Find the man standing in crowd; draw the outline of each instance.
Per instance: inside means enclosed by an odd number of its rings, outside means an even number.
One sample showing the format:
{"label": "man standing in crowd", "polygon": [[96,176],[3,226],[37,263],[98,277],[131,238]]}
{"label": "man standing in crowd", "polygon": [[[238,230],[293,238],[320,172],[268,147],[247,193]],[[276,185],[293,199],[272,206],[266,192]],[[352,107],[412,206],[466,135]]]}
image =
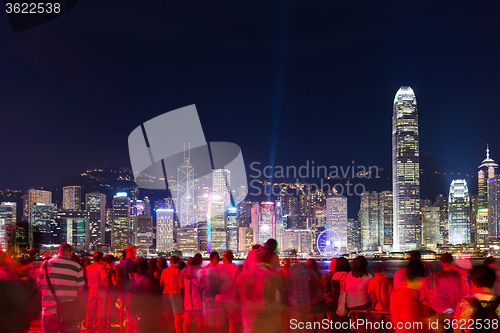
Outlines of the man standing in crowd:
{"label": "man standing in crowd", "polygon": [[42,333],[63,332],[76,333],[78,328],[78,322],[71,322],[57,313],[57,304],[47,282],[47,277],[45,273],[45,265],[47,266],[48,276],[50,280],[57,298],[59,302],[63,303],[77,300],[78,295],[84,291],[84,276],[82,268],[79,264],[71,260],[72,245],[65,243],[60,245],[57,251],[57,256],[44,262],[44,266],[40,269],[37,281],[42,292]]}
{"label": "man standing in crowd", "polygon": [[125,311],[125,322],[126,320],[125,331],[127,333],[134,331],[134,319],[130,311],[130,294],[128,290],[128,286],[132,280],[134,280],[138,273],[134,260],[136,259],[137,253],[137,249],[134,245],[130,245],[125,249],[126,256],[124,260],[120,264],[115,267],[116,271],[119,282],[119,296],[121,299],[121,303],[123,307],[122,312]]}
{"label": "man standing in crowd", "polygon": [[213,269],[218,265],[220,260],[219,253],[215,251],[210,253],[210,262],[208,265],[201,269],[200,273],[201,277],[201,281],[204,292],[205,300],[205,325],[207,333],[211,333],[216,331],[216,327],[217,319],[215,309],[215,298],[219,291],[219,285],[217,279],[217,274]]}
{"label": "man standing in crowd", "polygon": [[163,298],[162,300],[165,323],[169,323],[170,318],[173,314],[174,321],[175,333],[182,333],[182,316],[184,309],[183,299],[181,294],[182,282],[181,270],[178,267],[180,262],[180,258],[174,255],[170,257],[170,266],[162,271],[160,281],[160,285],[164,288],[163,293]]}
{"label": "man standing in crowd", "polygon": [[86,268],[87,281],[88,281],[89,294],[87,310],[86,324],[88,333],[94,333],[93,324],[97,315],[97,327],[99,333],[105,333],[107,322],[106,314],[107,316],[107,294],[105,289],[107,276],[105,268],[101,263],[103,256],[102,252],[97,251],[93,255],[94,262]]}
{"label": "man standing in crowd", "polygon": [[226,250],[223,255],[223,265],[218,265],[213,268],[218,277],[219,286],[219,293],[215,297],[215,302],[217,318],[217,332],[226,332],[229,326],[229,333],[236,333],[240,331],[240,307],[238,301],[236,282],[239,271],[239,267],[232,263],[234,256],[232,250]]}

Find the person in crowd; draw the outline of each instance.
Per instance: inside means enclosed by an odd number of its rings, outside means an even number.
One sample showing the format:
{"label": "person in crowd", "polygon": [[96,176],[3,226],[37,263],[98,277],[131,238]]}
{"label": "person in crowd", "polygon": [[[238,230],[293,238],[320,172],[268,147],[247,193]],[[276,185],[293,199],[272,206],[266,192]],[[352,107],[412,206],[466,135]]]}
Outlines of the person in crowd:
{"label": "person in crowd", "polygon": [[[312,296],[311,301],[311,313],[309,317],[309,321],[314,322],[321,323],[326,317],[325,294],[325,275],[321,271],[318,264],[315,259],[308,259],[305,264],[316,273],[319,279],[315,282],[313,281],[309,281],[309,285],[311,288],[310,292]],[[314,329],[314,332],[318,332],[318,329]]]}
{"label": "person in crowd", "polygon": [[210,253],[210,263],[201,270],[200,272],[202,288],[204,292],[205,315],[205,326],[207,333],[216,332],[216,318],[215,297],[219,292],[219,285],[217,275],[213,269],[219,264],[220,260],[219,253],[215,251]]}
{"label": "person in crowd", "polygon": [[343,322],[348,321],[349,318],[347,316],[343,317],[339,317],[336,313],[341,289],[341,285],[345,285],[345,280],[348,273],[352,271],[348,260],[344,257],[340,257],[335,260],[334,274],[332,275],[330,280],[332,293],[331,308],[327,310],[327,315],[329,320],[335,322]]}
{"label": "person in crowd", "polygon": [[[282,306],[282,320],[284,332],[288,333],[290,330],[290,324],[289,326],[291,315],[291,309],[286,292],[281,297],[280,302]],[[290,276],[291,258],[285,258],[282,262],[281,272],[279,272],[283,285],[285,285],[285,280]]]}
{"label": "person in crowd", "polygon": [[106,277],[105,282],[105,289],[107,298],[106,300],[107,304],[106,309],[107,309],[106,318],[106,327],[107,329],[111,327],[113,320],[113,316],[116,319],[118,315],[118,310],[116,306],[117,300],[117,287],[113,281],[117,281],[116,275],[116,271],[114,268],[116,258],[113,255],[109,254],[104,256],[101,262],[103,263]]}
{"label": "person in crowd", "polygon": [[232,263],[234,256],[232,250],[226,250],[223,254],[223,264],[215,266],[213,270],[217,277],[219,285],[219,292],[215,297],[215,301],[217,320],[217,332],[225,332],[228,328],[230,333],[237,333],[241,330],[240,307],[238,301],[238,297],[236,285],[236,281],[239,273],[239,267]]}
{"label": "person in crowd", "polygon": [[10,269],[14,268],[18,263],[19,265],[19,256],[18,258],[19,248],[16,246],[12,246],[7,249],[6,254],[5,263]]}
{"label": "person in crowd", "polygon": [[272,238],[271,238],[267,240],[264,245],[264,248],[269,250],[273,252],[274,255],[273,255],[271,259],[270,266],[276,268],[278,272],[280,268],[280,263],[279,258],[276,253],[277,248],[277,244],[278,245],[276,240]]}
{"label": "person in crowd", "polygon": [[193,317],[195,318],[197,325],[198,333],[205,333],[203,313],[203,303],[202,290],[200,278],[200,273],[202,261],[202,256],[198,252],[196,255],[188,260],[187,267],[183,274],[184,298],[184,314],[183,329],[184,333],[189,333],[189,328]]}
{"label": "person in crowd", "polygon": [[313,296],[310,290],[309,282],[310,283],[318,284],[320,280],[318,274],[304,263],[296,262],[290,269],[290,275],[285,281],[286,290],[291,307],[291,318],[296,320],[299,322],[306,322],[311,311],[311,300]]}
{"label": "person in crowd", "polygon": [[406,277],[403,286],[392,294],[390,301],[390,306],[392,323],[396,333],[402,332],[407,333],[421,333],[432,332],[428,324],[428,318],[435,313],[420,301],[418,289],[420,284],[420,278],[424,276],[425,272],[424,266],[420,260],[411,260],[408,264],[405,270]]}
{"label": "person in crowd", "polygon": [[184,311],[182,293],[181,295],[182,281],[181,272],[179,268],[180,258],[174,254],[169,260],[171,266],[163,270],[160,279],[160,284],[163,288],[163,297],[162,304],[163,302],[164,325],[169,322],[169,319],[173,316],[174,321],[175,333],[182,333],[182,315]]}
{"label": "person in crowd", "polygon": [[440,264],[444,270],[435,273],[431,276],[426,278],[420,291],[420,299],[428,306],[435,310],[437,314],[440,314],[453,312],[456,307],[458,302],[463,298],[468,295],[468,287],[461,275],[455,268],[453,264],[453,258],[451,254],[447,252],[441,255],[440,260]]}
{"label": "person in crowd", "polygon": [[353,267],[351,272],[347,273],[345,281],[346,293],[346,305],[349,310],[365,310],[371,307],[370,298],[368,292],[368,284],[372,276],[368,272],[368,260],[363,256],[359,256],[353,260]]}
{"label": "person in crowd", "polygon": [[260,263],[257,265],[252,265],[248,268],[243,270],[239,275],[236,282],[237,286],[239,299],[241,303],[241,309],[243,332],[248,333],[275,333],[282,332],[281,311],[280,303],[276,301],[276,292],[280,288],[281,279],[280,275],[271,265],[272,258],[274,254],[272,250],[263,250],[254,258]]}
{"label": "person in crowd", "polygon": [[378,262],[374,267],[374,276],[368,283],[367,290],[372,304],[372,308],[377,311],[382,311],[386,312],[390,311],[390,298],[392,291],[393,287],[393,283],[392,279],[386,275],[386,266],[384,262]]}
{"label": "person in crowd", "polygon": [[494,270],[497,276],[497,280],[492,289],[493,294],[497,296],[500,296],[500,266],[498,260],[496,260],[494,256],[489,256],[484,260],[483,264],[488,266]]}
{"label": "person in crowd", "polygon": [[[492,290],[497,278],[494,270],[490,267],[486,265],[480,265],[472,268],[468,273],[469,282],[472,294],[470,297],[466,297],[458,303],[454,314],[454,318],[459,323],[472,323],[472,325],[458,325],[454,329],[454,333],[471,333],[476,331],[489,332],[498,331],[498,325],[497,329],[493,330],[493,324],[486,328],[487,323],[498,322],[500,314],[500,297],[493,295]],[[479,323],[485,326],[480,328]]]}
{"label": "person in crowd", "polygon": [[[42,331],[45,333],[57,333],[58,331],[72,333],[76,333],[78,328],[78,322],[71,322],[66,318],[61,316],[57,311],[57,303],[48,284],[47,278],[49,278],[56,296],[60,303],[68,302],[77,300],[78,294],[84,292],[84,277],[81,265],[71,260],[72,246],[67,243],[62,243],[57,250],[57,256],[44,262],[44,267],[40,269],[37,282],[42,293]],[[48,276],[44,273],[48,271]]]}
{"label": "person in crowd", "polygon": [[260,244],[256,244],[254,245],[253,245],[251,250],[248,252],[247,256],[243,265],[243,269],[247,269],[257,265],[259,264],[258,260],[256,260],[256,256],[262,246]]}
{"label": "person in crowd", "polygon": [[[394,290],[396,291],[404,286],[406,279],[405,281],[406,276],[405,271],[406,271],[406,267],[402,267],[395,272],[393,279]],[[421,261],[421,253],[418,251],[414,250],[409,252],[409,254],[408,261],[417,260]],[[432,271],[429,265],[423,263],[424,267],[424,277],[428,277],[428,276],[432,275]]]}
{"label": "person in crowd", "polygon": [[132,281],[137,277],[138,273],[137,268],[135,264],[135,260],[137,256],[137,249],[134,245],[129,245],[125,250],[125,259],[116,267],[117,275],[119,280],[120,286],[120,297],[122,301],[123,310],[122,314],[124,314],[125,318],[125,333],[130,333],[134,331],[134,319],[130,311],[130,294],[128,290],[128,287],[131,281]]}
{"label": "person in crowd", "polygon": [[152,276],[157,270],[157,266],[158,258],[151,258],[149,261],[148,270],[147,274],[149,275],[147,276]]}
{"label": "person in crowd", "polygon": [[161,274],[164,269],[167,268],[167,259],[164,257],[160,257],[157,262],[157,269],[153,274],[154,277],[158,279],[159,282],[161,275]]}
{"label": "person in crowd", "polygon": [[86,272],[89,292],[86,321],[88,333],[93,333],[94,331],[93,327],[94,321],[97,316],[97,329],[98,333],[105,333],[107,322],[106,314],[107,316],[107,294],[105,289],[107,277],[105,267],[101,263],[103,256],[102,252],[96,251],[93,255],[94,262],[86,268]]}
{"label": "person in crowd", "polygon": [[130,310],[133,315],[135,322],[136,333],[161,332],[160,319],[158,315],[158,304],[161,300],[162,294],[158,292],[156,282],[149,274],[150,270],[148,261],[143,258],[137,258],[135,262],[137,269],[137,276],[130,284],[128,288],[131,296]]}

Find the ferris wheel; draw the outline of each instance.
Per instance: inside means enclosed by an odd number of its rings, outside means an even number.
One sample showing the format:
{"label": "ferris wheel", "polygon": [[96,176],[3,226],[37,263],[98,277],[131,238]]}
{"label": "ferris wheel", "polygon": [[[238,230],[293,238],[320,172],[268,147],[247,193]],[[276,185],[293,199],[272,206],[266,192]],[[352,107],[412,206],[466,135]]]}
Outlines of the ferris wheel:
{"label": "ferris wheel", "polygon": [[341,247],[341,240],[340,236],[337,232],[333,230],[328,229],[320,233],[318,237],[317,242],[317,247],[319,251],[322,256],[328,256],[332,257],[336,256],[339,252]]}

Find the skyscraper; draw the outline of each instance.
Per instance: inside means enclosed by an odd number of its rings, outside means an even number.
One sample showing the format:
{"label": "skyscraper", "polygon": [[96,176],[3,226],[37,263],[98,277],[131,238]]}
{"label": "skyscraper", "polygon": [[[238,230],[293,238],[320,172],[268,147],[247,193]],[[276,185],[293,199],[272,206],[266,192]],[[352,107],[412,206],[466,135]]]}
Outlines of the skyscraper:
{"label": "skyscraper", "polygon": [[393,251],[402,251],[414,249],[420,247],[421,240],[420,200],[419,157],[419,140],[418,125],[417,104],[415,95],[411,87],[406,86],[402,86],[395,95],[393,107],[392,132],[393,201]]}
{"label": "skyscraper", "polygon": [[7,248],[15,244],[16,215],[16,202],[0,202],[0,246],[5,252]]}
{"label": "skyscraper", "polygon": [[190,161],[190,152],[184,154],[184,162],[177,168],[177,199],[175,203],[180,225],[180,227],[192,227],[196,228],[197,221],[197,217],[194,210],[194,169]]}
{"label": "skyscraper", "polygon": [[112,250],[117,251],[124,250],[127,246],[132,244],[131,234],[130,211],[130,199],[127,195],[127,193],[121,192],[113,197],[112,228]]}
{"label": "skyscraper", "polygon": [[208,248],[208,252],[217,251],[222,252],[227,249],[227,231],[225,214],[224,203],[223,198],[216,194],[210,196],[208,208],[207,231]]}
{"label": "skyscraper", "polygon": [[231,187],[230,176],[230,170],[224,169],[214,169],[212,175],[213,185],[212,190],[213,194],[220,196],[222,201],[224,205],[224,210],[231,206],[230,191]]}
{"label": "skyscraper", "polygon": [[237,212],[238,212],[237,208],[233,207],[229,207],[226,214],[227,218],[226,227],[227,225],[227,249],[237,252],[238,250],[238,238],[239,238],[237,222]]}
{"label": "skyscraper", "polygon": [[135,242],[137,245],[139,253],[147,254],[149,250],[153,244],[153,231],[152,216],[148,215],[137,215],[136,218],[135,228],[136,228],[135,236],[136,238]]}
{"label": "skyscraper", "polygon": [[381,243],[380,211],[379,200],[379,194],[375,192],[371,193],[365,191],[361,196],[360,212],[361,218],[361,241],[363,250],[379,250]]}
{"label": "skyscraper", "polygon": [[340,195],[335,195],[326,199],[326,229],[334,230],[339,234],[341,241],[340,248],[342,253],[346,251],[347,247],[347,197]]}
{"label": "skyscraper", "polygon": [[31,189],[26,192],[23,198],[23,215],[24,219],[28,220],[29,229],[28,233],[29,241],[29,246],[33,248],[33,234],[34,230],[33,228],[34,218],[33,214],[34,206],[39,203],[48,204],[52,203],[52,192],[48,191]]}
{"label": "skyscraper", "polygon": [[86,210],[89,214],[89,246],[95,246],[99,244],[105,244],[105,216],[106,212],[105,208],[106,204],[106,198],[105,194],[97,192],[86,193]]}
{"label": "skyscraper", "polygon": [[440,211],[439,207],[422,207],[422,242],[427,246],[435,246],[439,243],[441,239],[440,234]]}
{"label": "skyscraper", "polygon": [[156,209],[157,227],[157,252],[173,252],[173,237],[174,209]]}
{"label": "skyscraper", "polygon": [[493,159],[490,158],[489,153],[490,151],[487,145],[486,154],[486,159],[482,161],[482,164],[478,168],[478,208],[488,208],[488,180],[496,177],[498,170],[498,164],[495,163]]}
{"label": "skyscraper", "polygon": [[466,180],[462,179],[453,180],[450,186],[449,197],[449,244],[470,244],[470,200],[468,188]]}
{"label": "skyscraper", "polygon": [[275,209],[273,202],[262,202],[259,204],[255,203],[252,209],[252,226],[254,234],[254,244],[259,244],[263,245],[268,239],[276,237]]}
{"label": "skyscraper", "polygon": [[380,221],[380,225],[381,231],[380,240],[383,251],[391,251],[393,244],[393,195],[391,191],[384,191],[379,194],[380,210],[380,216],[379,214]]}
{"label": "skyscraper", "polygon": [[63,187],[63,210],[73,210],[71,211],[81,210],[81,187],[79,186],[65,186],[67,187]]}
{"label": "skyscraper", "polygon": [[488,181],[488,228],[489,234],[488,240],[490,244],[500,245],[500,179],[493,178]]}

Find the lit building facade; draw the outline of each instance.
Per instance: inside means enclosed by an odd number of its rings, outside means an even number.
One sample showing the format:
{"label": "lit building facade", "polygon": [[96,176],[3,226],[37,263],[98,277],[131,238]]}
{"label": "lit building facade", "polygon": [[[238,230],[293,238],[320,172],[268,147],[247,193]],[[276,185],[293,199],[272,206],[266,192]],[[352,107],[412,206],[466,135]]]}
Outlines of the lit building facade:
{"label": "lit building facade", "polygon": [[53,221],[52,212],[57,208],[55,204],[47,203],[37,203],[33,206],[32,215],[32,227],[33,233],[32,237],[33,241],[33,246],[31,247],[39,248],[43,245],[52,244],[52,237]]}
{"label": "lit building facade", "polygon": [[254,244],[259,244],[263,245],[268,239],[272,238],[276,239],[276,219],[275,202],[262,202],[259,204],[257,203],[253,205],[252,210],[252,225],[254,236]]}
{"label": "lit building facade", "polygon": [[51,228],[52,238],[53,239],[52,243],[55,244],[66,242],[72,245],[75,250],[81,250],[90,251],[89,223],[90,219],[89,217],[90,213],[86,210],[58,210],[53,212],[53,223]]}
{"label": "lit building facade", "polygon": [[285,251],[294,250],[298,253],[308,254],[313,251],[313,236],[311,230],[306,230],[288,229],[283,232],[283,250]]}
{"label": "lit building facade", "polygon": [[361,225],[360,221],[356,219],[348,218],[347,221],[347,251],[350,252],[357,252],[362,250],[361,243]]}
{"label": "lit building facade", "polygon": [[225,209],[225,204],[222,197],[216,195],[212,195],[209,201],[208,211],[207,228],[208,252],[217,251],[222,252],[227,249],[227,233]]}
{"label": "lit building facade", "polygon": [[179,228],[177,231],[177,249],[183,253],[183,256],[193,255],[199,251],[198,233],[196,228],[188,227],[183,228]]}
{"label": "lit building facade", "polygon": [[382,229],[380,225],[380,217],[379,194],[375,192],[363,192],[361,196],[360,214],[361,220],[361,241],[363,250],[380,250],[380,238]]}
{"label": "lit building facade", "polygon": [[500,178],[493,178],[488,181],[488,229],[489,233],[488,238],[490,244],[500,245]]}
{"label": "lit building facade", "polygon": [[392,251],[393,241],[393,193],[390,191],[384,191],[379,194],[380,215],[379,215],[381,231],[380,240],[382,247],[383,251]]}
{"label": "lit building facade", "polygon": [[347,248],[347,197],[340,195],[336,195],[326,199],[326,229],[334,230],[339,234],[341,241],[341,247],[340,251],[345,252]]}
{"label": "lit building facade", "polygon": [[156,236],[157,252],[162,252],[166,253],[174,251],[173,244],[173,237],[174,215],[174,209],[156,209],[156,226],[157,234]]}
{"label": "lit building facade", "polygon": [[399,89],[395,96],[393,107],[392,130],[392,156],[393,178],[393,251],[404,251],[418,248],[421,244],[420,196],[419,136],[418,127],[417,100],[411,87],[406,86]]}
{"label": "lit building facade", "polygon": [[487,145],[486,154],[486,158],[478,168],[478,204],[479,208],[488,208],[488,181],[496,177],[498,172],[498,164],[495,163],[493,159],[490,158],[489,153],[489,148]]}
{"label": "lit building facade", "polygon": [[79,186],[65,186],[67,187],[63,187],[63,202],[62,209],[65,210],[70,210],[74,211],[77,210],[81,210],[81,187]]}
{"label": "lit building facade", "polygon": [[253,229],[249,227],[241,227],[237,230],[239,230],[239,241],[238,248],[239,252],[249,252],[251,249],[253,245]]}
{"label": "lit building facade", "polygon": [[457,180],[453,180],[450,186],[449,198],[448,202],[449,206],[449,243],[454,245],[459,244],[470,244],[470,201],[469,192],[466,180],[462,179]]}
{"label": "lit building facade", "polygon": [[33,237],[34,227],[33,223],[34,219],[33,213],[34,205],[38,203],[47,204],[52,203],[52,192],[43,190],[29,189],[23,197],[23,218],[28,221],[28,225],[29,229],[28,234],[28,239],[29,247],[33,248]]}
{"label": "lit building facade", "polygon": [[194,197],[194,169],[190,161],[190,155],[188,151],[188,155],[184,155],[184,162],[177,168],[177,199],[175,203],[180,225],[180,227],[197,227],[197,217],[195,212]]}
{"label": "lit building facade", "polygon": [[146,215],[136,215],[136,221],[135,226],[136,230],[135,234],[136,240],[135,242],[137,246],[139,252],[147,254],[153,245],[153,225],[152,216]]}
{"label": "lit building facade", "polygon": [[0,249],[7,250],[7,248],[15,244],[15,238],[16,220],[17,222],[16,213],[16,202],[1,202],[0,205]]}
{"label": "lit building facade", "polygon": [[106,203],[106,198],[105,194],[97,192],[86,193],[85,203],[86,209],[89,215],[89,243],[91,247],[96,246],[100,244],[105,244],[105,239]]}
{"label": "lit building facade", "polygon": [[238,242],[239,238],[237,220],[237,216],[238,212],[237,208],[233,207],[228,207],[226,215],[227,237],[227,249],[231,250],[234,252],[238,252]]}
{"label": "lit building facade", "polygon": [[126,193],[119,193],[113,197],[112,226],[112,250],[116,252],[116,251],[120,251],[125,249],[128,245],[132,245],[132,234],[130,216],[130,199]]}
{"label": "lit building facade", "polygon": [[440,231],[440,212],[439,207],[422,207],[422,241],[425,246],[430,247],[434,247],[441,242]]}

